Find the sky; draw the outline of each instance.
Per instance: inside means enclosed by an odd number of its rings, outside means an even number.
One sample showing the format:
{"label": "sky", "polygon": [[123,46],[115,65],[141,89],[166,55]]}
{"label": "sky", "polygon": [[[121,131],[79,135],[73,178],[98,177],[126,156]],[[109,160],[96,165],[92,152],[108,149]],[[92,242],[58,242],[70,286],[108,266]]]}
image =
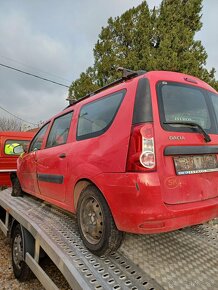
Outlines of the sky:
{"label": "sky", "polygon": [[[93,49],[102,27],[107,25],[108,18],[118,16],[127,10],[141,3],[141,0],[61,0],[39,0],[35,1],[21,0],[0,0],[0,64],[11,66],[69,86],[87,67],[93,64]],[[11,117],[1,109],[1,107],[29,122],[35,124],[48,119],[68,105],[66,99],[68,95],[68,89],[0,66],[0,116]],[[207,69],[214,67],[218,73],[218,30],[217,22],[218,0],[203,0],[202,18],[203,26],[201,31],[197,33],[196,38],[202,41],[208,55]],[[160,4],[162,0],[147,0],[150,9]],[[26,128],[31,124],[26,123]]]}

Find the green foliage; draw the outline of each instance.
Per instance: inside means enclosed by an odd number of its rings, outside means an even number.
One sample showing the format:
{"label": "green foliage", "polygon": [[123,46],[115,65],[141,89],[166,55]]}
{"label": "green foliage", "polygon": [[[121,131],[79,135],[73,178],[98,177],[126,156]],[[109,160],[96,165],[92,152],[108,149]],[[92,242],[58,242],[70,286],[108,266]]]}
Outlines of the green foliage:
{"label": "green foliage", "polygon": [[[208,73],[208,81],[210,73],[205,68],[207,54],[200,40],[194,40],[195,33],[202,28],[201,18],[202,0],[164,0],[161,4],[156,21],[156,30],[160,40],[160,44],[155,54],[156,63],[156,67],[161,70],[168,70],[181,72],[190,74],[204,79]],[[213,71],[212,76],[213,78]]]}
{"label": "green foliage", "polygon": [[102,30],[94,49],[95,67],[97,73],[96,75],[98,83],[101,86],[111,82],[120,76],[116,70],[119,66],[126,67],[130,69],[138,69],[142,66],[144,62],[149,60],[150,50],[150,36],[152,29],[150,18],[150,12],[146,2],[144,2],[136,8],[132,8],[119,17],[115,17],[114,21],[111,17],[108,21],[108,26]]}
{"label": "green foliage", "polygon": [[95,79],[94,72],[93,68],[89,67],[84,74],[84,72],[83,71],[80,75],[80,78],[73,82],[70,87],[69,90],[69,97],[73,99],[78,99],[94,91],[99,88],[97,84],[94,80]]}
{"label": "green foliage", "polygon": [[103,27],[98,40],[94,48],[94,63],[93,67],[88,68],[86,72],[81,74],[79,79],[73,82],[69,91],[69,97],[79,98],[94,90],[111,82],[120,77],[120,73],[116,70],[120,66],[135,70],[168,70],[186,73],[192,75],[199,77],[218,89],[218,83],[215,79],[215,69],[208,71],[205,67],[207,58],[207,54],[200,40],[195,40],[195,34],[202,28],[201,18],[202,0],[163,0],[159,8],[149,9],[146,1],[144,1],[138,6],[127,11],[120,16],[113,19],[109,17],[107,26]]}

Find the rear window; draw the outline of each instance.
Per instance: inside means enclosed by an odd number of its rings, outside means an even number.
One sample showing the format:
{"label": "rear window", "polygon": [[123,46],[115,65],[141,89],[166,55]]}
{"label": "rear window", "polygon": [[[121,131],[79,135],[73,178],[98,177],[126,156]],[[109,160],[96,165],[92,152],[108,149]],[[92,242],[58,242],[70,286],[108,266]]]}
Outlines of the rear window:
{"label": "rear window", "polygon": [[31,142],[27,140],[8,140],[5,142],[4,149],[4,153],[7,155],[17,155],[17,156],[21,154],[19,153],[15,153],[14,150],[16,148],[19,146],[22,146],[27,144],[27,145]]}
{"label": "rear window", "polygon": [[[192,132],[194,128],[189,128],[186,126],[183,127],[181,124],[176,125],[166,124],[171,122],[176,123],[195,123],[199,125],[206,131],[210,133],[215,132],[216,122],[215,123],[214,112],[215,106],[218,107],[217,97],[213,104],[211,104],[211,99],[207,91],[197,87],[175,83],[165,82],[161,82],[158,86],[158,94],[159,108],[161,123],[163,128],[170,131],[177,131]],[[217,114],[218,117],[218,110],[216,110]]]}
{"label": "rear window", "polygon": [[77,132],[77,140],[82,140],[95,137],[100,135],[104,133],[109,128],[113,121],[118,111],[126,91],[122,89],[122,91],[117,92],[87,104],[83,106],[80,112],[78,123]]}

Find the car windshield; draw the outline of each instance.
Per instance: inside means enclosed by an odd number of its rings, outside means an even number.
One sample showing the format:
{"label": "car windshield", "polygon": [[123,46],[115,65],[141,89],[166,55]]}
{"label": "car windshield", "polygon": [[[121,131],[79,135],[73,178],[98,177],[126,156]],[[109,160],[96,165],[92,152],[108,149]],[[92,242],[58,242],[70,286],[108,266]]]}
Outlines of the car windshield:
{"label": "car windshield", "polygon": [[[161,82],[158,87],[159,110],[160,112],[161,122],[164,128],[171,131],[181,131],[182,123],[192,123],[197,124],[203,129],[209,133],[215,133],[216,122],[215,119],[218,119],[218,95],[209,92],[203,89],[197,87],[180,84],[179,83]],[[186,126],[182,127],[182,131],[194,131]]]}

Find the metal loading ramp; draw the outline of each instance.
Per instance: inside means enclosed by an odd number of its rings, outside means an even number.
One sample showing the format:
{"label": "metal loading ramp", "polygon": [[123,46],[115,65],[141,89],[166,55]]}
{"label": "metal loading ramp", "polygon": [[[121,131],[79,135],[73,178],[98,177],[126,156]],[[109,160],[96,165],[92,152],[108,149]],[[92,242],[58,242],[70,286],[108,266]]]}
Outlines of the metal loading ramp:
{"label": "metal loading ramp", "polygon": [[190,290],[199,289],[209,289],[213,290],[218,289],[218,225],[212,224],[201,225],[169,233],[145,236],[127,235],[124,243],[121,249],[121,253],[129,258],[155,280],[159,282],[164,289],[192,289]]}
{"label": "metal loading ramp", "polygon": [[130,289],[134,290],[139,289],[148,289],[152,290],[163,289],[218,289],[218,224],[212,223],[169,233],[154,235],[136,235],[126,234],[124,241],[119,251],[107,257],[103,256],[99,258],[90,253],[83,245],[78,232],[75,218],[68,214],[41,201],[34,199],[30,196],[20,197],[11,197],[9,189],[0,192],[0,207],[2,207],[28,230],[53,261],[65,277],[72,289]]}

